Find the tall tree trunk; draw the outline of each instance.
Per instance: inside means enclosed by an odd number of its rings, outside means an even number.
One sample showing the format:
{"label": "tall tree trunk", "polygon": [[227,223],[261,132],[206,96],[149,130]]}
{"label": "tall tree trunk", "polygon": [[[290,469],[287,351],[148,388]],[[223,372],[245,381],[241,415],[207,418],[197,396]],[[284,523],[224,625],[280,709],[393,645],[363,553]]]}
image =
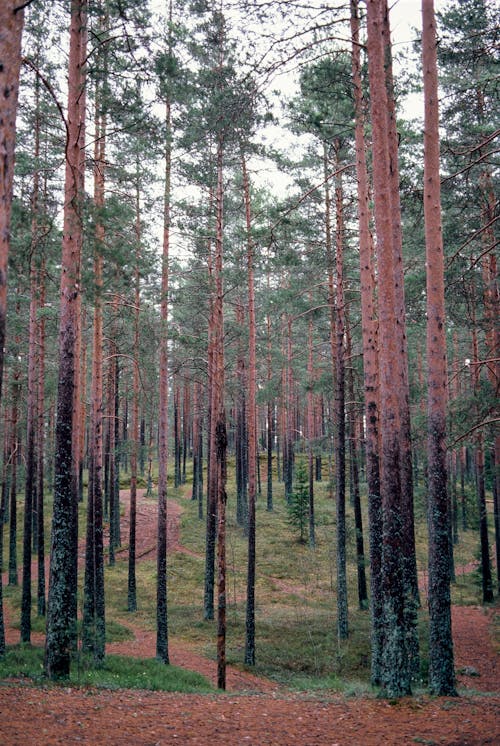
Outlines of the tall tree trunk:
{"label": "tall tree trunk", "polygon": [[[215,419],[215,443],[217,519],[217,686],[224,691],[226,687],[226,504],[227,500],[226,487],[226,457],[227,445],[226,422],[224,403],[224,328],[223,305],[223,188],[223,159],[224,149],[223,134],[219,133],[217,148],[216,228],[215,253],[215,267],[214,332],[215,339],[214,352],[215,374],[214,387],[217,392],[217,406],[212,415]],[[222,45],[219,53],[222,61]]]}
{"label": "tall tree trunk", "polygon": [[[493,589],[489,543],[489,537],[485,485],[485,476],[484,433],[479,429],[476,438],[476,445],[474,457],[477,503],[479,515],[479,532],[480,538],[481,570],[483,603],[489,603],[493,601]],[[474,395],[478,396],[481,369],[479,361],[478,344],[475,308],[475,298],[472,297],[472,319],[473,323],[472,334],[472,384]],[[479,411],[477,415],[479,421]]]}
{"label": "tall tree trunk", "polygon": [[348,610],[346,548],[346,525],[345,502],[346,480],[345,445],[345,350],[344,346],[345,318],[343,255],[344,226],[343,209],[343,192],[339,156],[341,144],[337,140],[334,144],[336,159],[335,165],[337,170],[335,193],[336,217],[336,287],[335,310],[336,314],[335,335],[336,340],[335,359],[335,413],[336,417],[335,440],[336,472],[336,510],[337,550],[337,631],[339,639],[346,639],[348,635]]}
{"label": "tall tree trunk", "polygon": [[[359,483],[358,455],[356,425],[356,407],[355,402],[354,379],[352,365],[347,368],[347,389],[349,402],[348,407],[350,468],[350,481],[355,521],[358,590],[358,600],[360,610],[368,608],[368,599],[366,579],[362,513],[361,506]],[[347,311],[346,313],[346,356],[349,361],[352,353],[350,325]]]}
{"label": "tall tree trunk", "polygon": [[424,132],[424,208],[426,251],[428,406],[428,433],[427,452],[429,477],[428,488],[429,560],[429,685],[431,693],[438,696],[456,695],[451,620],[449,542],[449,525],[446,461],[447,362],[446,351],[444,291],[444,263],[441,215],[439,136],[438,85],[436,45],[436,32],[433,0],[422,0],[422,51],[425,111]]}
{"label": "tall tree trunk", "polygon": [[[21,389],[20,377],[21,373],[17,366],[13,373],[11,389],[12,393],[11,418],[10,425],[10,438],[9,455],[8,460],[10,464],[10,479],[8,480],[10,527],[9,528],[9,577],[8,584],[14,586],[18,584],[17,561],[17,471],[19,440],[18,426],[19,412],[19,404]],[[1,524],[3,531],[3,522]]]}
{"label": "tall tree trunk", "polygon": [[5,332],[7,291],[7,271],[10,242],[10,231],[14,168],[14,158],[16,123],[21,57],[21,42],[24,19],[24,12],[16,0],[5,0],[0,7],[0,58],[2,63],[0,67],[0,89],[2,93],[0,107],[0,270],[0,397],[1,395],[1,382],[4,364]]}
{"label": "tall tree trunk", "polygon": [[360,272],[364,399],[365,403],[364,414],[366,425],[366,476],[368,495],[368,504],[370,567],[371,657],[371,684],[380,684],[383,653],[383,623],[381,575],[382,519],[379,462],[379,375],[378,352],[378,323],[376,315],[373,237],[370,228],[369,183],[366,159],[365,126],[365,106],[361,75],[361,51],[359,41],[359,23],[358,0],[351,0],[352,69],[355,112],[355,140],[357,187],[357,203],[359,230],[359,256]]}
{"label": "tall tree trunk", "polygon": [[80,254],[82,223],[81,217],[80,170],[82,163],[80,152],[81,109],[78,102],[84,86],[84,77],[81,59],[81,48],[86,26],[86,0],[71,0],[71,13],[68,106],[68,122],[66,152],[65,194],[60,296],[58,399],[57,405],[54,504],[53,511],[45,665],[47,675],[52,679],[68,677],[70,669],[70,653],[76,638],[75,615],[77,587],[75,581],[76,549],[75,540],[77,533],[75,522],[77,496],[73,476],[73,404],[75,376],[75,337],[78,307]]}
{"label": "tall tree trunk", "polygon": [[[159,359],[160,364],[159,379],[159,415],[158,430],[159,452],[158,481],[158,521],[157,560],[156,615],[156,657],[165,664],[169,664],[168,637],[167,589],[167,470],[168,448],[168,310],[169,264],[171,180],[172,135],[171,112],[171,102],[168,95],[165,102],[165,124],[166,128],[165,153],[165,185],[164,189],[162,271],[160,313],[161,319]],[[172,0],[169,2],[169,21],[172,22]],[[171,40],[169,36],[169,52],[171,52]]]}
{"label": "tall tree trunk", "polygon": [[38,531],[37,547],[38,551],[38,572],[37,607],[39,616],[45,616],[46,610],[45,565],[45,539],[44,516],[44,474],[45,418],[44,414],[45,404],[45,323],[43,312],[45,305],[45,262],[43,256],[39,274],[39,307],[42,313],[38,323],[38,380],[37,403],[37,445],[38,449],[37,470],[37,495],[38,505],[37,509],[38,519],[37,527]]}
{"label": "tall tree trunk", "polygon": [[383,0],[382,12],[383,38],[385,58],[385,76],[387,91],[388,141],[390,165],[389,173],[393,239],[395,295],[396,311],[399,321],[395,328],[398,355],[396,361],[400,383],[396,390],[399,397],[400,425],[399,445],[401,452],[400,457],[403,530],[403,566],[405,590],[405,629],[407,637],[407,653],[412,677],[418,679],[420,671],[419,645],[417,623],[417,610],[420,604],[416,560],[414,516],[413,477],[409,385],[407,337],[406,330],[404,280],[402,249],[402,232],[399,184],[399,169],[398,158],[399,136],[397,131],[392,66],[392,52],[389,19],[389,9],[387,0]]}
{"label": "tall tree trunk", "polygon": [[310,314],[308,322],[308,364],[307,417],[308,460],[309,496],[309,546],[314,549],[316,545],[315,534],[314,488],[314,461],[313,440],[315,435],[314,420],[314,394],[313,390],[314,380],[313,355],[313,326],[312,315]]}
{"label": "tall tree trunk", "polygon": [[182,454],[181,477],[181,484],[186,484],[186,467],[188,452],[190,447],[191,429],[191,395],[190,384],[186,378],[183,385],[183,397],[182,420]]}
{"label": "tall tree trunk", "polygon": [[238,348],[236,368],[237,382],[237,394],[235,418],[236,422],[235,447],[236,463],[237,505],[236,518],[239,525],[243,527],[246,535],[248,534],[248,458],[249,454],[248,443],[247,396],[247,373],[244,346],[243,342],[245,322],[243,304],[238,300],[236,308],[236,321],[240,329],[240,337],[238,341]]}
{"label": "tall tree trunk", "polygon": [[[267,415],[267,511],[273,511],[273,451],[274,429],[274,401],[271,395],[272,367],[272,351],[271,328],[271,317],[268,313],[266,319],[267,343],[267,380],[268,392]],[[270,281],[269,272],[267,272],[267,291],[269,296],[270,290]]]}
{"label": "tall tree trunk", "polygon": [[[21,41],[24,18],[24,12],[16,0],[6,0],[0,4],[0,89],[2,93],[0,105],[0,402],[1,398],[4,360],[7,292],[7,272],[10,243],[10,232],[14,169],[14,157],[16,122],[21,56]],[[2,583],[0,581],[0,655],[4,655],[5,647]]]}
{"label": "tall tree trunk", "polygon": [[[96,117],[94,183],[94,205],[96,212],[94,267],[95,288],[93,354],[91,397],[91,410],[89,478],[89,492],[87,510],[87,536],[84,599],[83,640],[85,649],[93,652],[96,662],[103,662],[105,653],[105,617],[104,586],[102,465],[103,453],[103,311],[102,304],[103,282],[103,252],[105,233],[102,215],[105,206],[106,122],[104,92],[105,81],[96,92]],[[101,32],[107,33],[107,18],[101,20]],[[105,69],[107,60],[103,59],[103,64]]]}
{"label": "tall tree trunk", "polygon": [[395,362],[403,353],[397,346],[398,307],[396,297],[394,266],[394,244],[392,226],[394,215],[392,211],[389,143],[387,132],[387,115],[388,107],[385,70],[384,30],[382,16],[383,0],[368,0],[368,58],[372,131],[374,197],[379,277],[379,341],[381,437],[380,470],[383,525],[381,574],[384,634],[384,658],[380,673],[380,681],[387,695],[397,697],[411,692],[406,630],[404,568],[404,536],[400,454],[401,426],[400,399],[397,388],[402,385],[395,374]]}
{"label": "tall tree trunk", "polygon": [[[208,273],[211,290],[209,301],[208,348],[207,354],[208,362],[208,412],[207,443],[207,504],[206,527],[205,574],[204,597],[204,620],[212,620],[214,616],[215,557],[215,544],[217,525],[217,474],[215,452],[215,427],[217,407],[217,389],[215,383],[215,372],[216,368],[215,355],[215,300],[213,294],[213,280],[212,249],[210,239],[208,245]],[[213,205],[213,191],[211,187],[209,197],[209,236],[212,209]]]}
{"label": "tall tree trunk", "polygon": [[[38,537],[36,514],[38,509],[36,476],[37,470],[36,437],[37,433],[38,358],[38,325],[37,321],[38,301],[38,272],[37,268],[39,247],[39,209],[40,181],[38,167],[40,148],[39,78],[35,78],[35,117],[34,130],[35,144],[34,148],[35,166],[32,197],[32,215],[30,258],[30,292],[28,370],[27,383],[27,421],[25,499],[24,528],[24,547],[27,552],[29,548],[27,542],[31,540],[33,534],[33,542],[35,549]],[[21,640],[29,643],[31,634],[31,556],[25,556],[23,563],[23,587],[21,617]]]}
{"label": "tall tree trunk", "polygon": [[134,303],[134,353],[133,372],[131,453],[130,458],[131,469],[130,490],[129,554],[127,607],[129,612],[137,611],[136,582],[136,524],[137,502],[137,476],[139,441],[139,371],[140,351],[139,347],[140,337],[140,266],[141,244],[140,193],[140,179],[139,160],[136,162],[136,216],[135,223],[136,253]]}
{"label": "tall tree trunk", "polygon": [[249,334],[248,401],[248,412],[247,416],[248,430],[248,548],[247,581],[246,629],[245,646],[245,664],[255,666],[255,600],[256,524],[257,434],[256,409],[256,328],[255,305],[254,268],[254,245],[252,237],[252,227],[250,189],[245,157],[243,153],[242,158],[242,168],[246,223],[247,245],[248,324]]}

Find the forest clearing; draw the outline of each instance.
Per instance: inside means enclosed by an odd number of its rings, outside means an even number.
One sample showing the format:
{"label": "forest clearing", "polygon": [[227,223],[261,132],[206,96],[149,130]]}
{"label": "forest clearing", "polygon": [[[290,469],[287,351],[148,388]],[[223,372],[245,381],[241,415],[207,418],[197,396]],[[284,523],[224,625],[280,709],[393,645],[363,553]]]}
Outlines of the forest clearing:
{"label": "forest clearing", "polygon": [[2,743],[168,744],[217,742],[231,744],[492,744],[500,742],[499,715],[500,478],[498,229],[499,43],[498,0],[339,0],[54,0],[3,0],[0,4],[0,736]]}

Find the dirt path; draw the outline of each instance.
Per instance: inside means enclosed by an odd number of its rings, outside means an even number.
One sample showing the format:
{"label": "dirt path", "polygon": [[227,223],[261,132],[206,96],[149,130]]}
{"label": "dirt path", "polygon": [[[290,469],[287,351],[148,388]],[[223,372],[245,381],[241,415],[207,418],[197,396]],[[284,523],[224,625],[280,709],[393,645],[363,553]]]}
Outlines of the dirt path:
{"label": "dirt path", "polygon": [[[156,550],[156,531],[157,509],[156,502],[146,497],[146,490],[138,490],[137,499],[137,561],[154,558]],[[155,657],[156,636],[155,632],[145,630],[134,623],[133,619],[121,617],[120,622],[134,633],[134,640],[108,644],[105,649],[110,653],[148,658]],[[217,675],[216,664],[175,639],[169,639],[169,655],[171,664],[201,673],[216,685]],[[244,671],[228,666],[227,671],[227,686],[230,691],[271,692],[277,690],[277,685]],[[180,552],[195,557],[199,556],[180,543],[180,518],[183,507],[177,502],[168,499],[167,510],[167,544],[169,554]],[[129,530],[128,490],[124,490],[119,493],[126,510],[122,520],[122,539],[124,543]]]}
{"label": "dirt path", "polygon": [[[382,743],[397,746],[417,743],[462,746],[500,743],[500,700],[497,662],[491,639],[492,611],[476,607],[453,607],[453,623],[457,671],[467,671],[458,677],[460,686],[490,693],[486,696],[473,694],[455,699],[414,698],[393,703],[372,698],[349,699],[329,696],[291,696],[270,682],[228,666],[228,690],[233,694],[205,696],[126,691],[111,692],[88,690],[0,685],[0,743],[10,746],[68,744],[139,746],[182,744],[206,744],[212,741],[225,745],[251,744],[255,746],[378,746]],[[156,504],[142,490],[138,493],[137,560],[153,559],[156,546]],[[154,657],[156,634],[141,629],[129,617],[122,620],[133,632],[135,640],[107,645],[108,652],[143,657]],[[172,638],[169,642],[171,663],[198,671],[215,682],[215,664]],[[179,503],[168,500],[168,550],[193,554],[180,543],[180,516],[183,508]],[[128,491],[121,492],[126,509],[122,522],[123,558],[128,544]],[[18,642],[19,632],[10,627],[10,619],[6,619],[7,641]],[[40,642],[43,636],[34,634],[33,642]]]}

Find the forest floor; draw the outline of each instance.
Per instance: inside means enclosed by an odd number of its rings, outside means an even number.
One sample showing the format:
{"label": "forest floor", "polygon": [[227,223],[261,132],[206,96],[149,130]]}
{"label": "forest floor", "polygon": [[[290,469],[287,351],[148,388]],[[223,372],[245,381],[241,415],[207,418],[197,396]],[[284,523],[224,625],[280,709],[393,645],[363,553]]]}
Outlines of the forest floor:
{"label": "forest floor", "polygon": [[[368,696],[349,697],[331,693],[298,694],[242,669],[228,666],[226,694],[191,695],[132,690],[111,691],[70,687],[36,686],[0,681],[0,742],[6,746],[69,744],[139,746],[216,743],[221,745],[286,746],[366,746],[419,744],[456,746],[500,744],[500,693],[497,652],[493,640],[494,611],[475,606],[453,606],[455,660],[461,697],[435,698],[421,695],[394,701]],[[137,560],[154,558],[156,511],[154,503],[144,498],[144,489],[138,493]],[[107,652],[150,659],[155,656],[155,634],[128,620],[126,624],[135,639],[107,644]],[[183,643],[169,639],[170,663],[201,673],[215,683],[217,665]],[[168,512],[168,551],[192,554],[180,541],[180,516],[183,505],[169,499]],[[19,641],[19,633],[6,613],[6,638],[8,645]],[[125,513],[122,526],[123,536],[128,531],[128,517]],[[41,642],[43,636],[34,633],[32,643]],[[125,505],[128,491],[123,491]]]}

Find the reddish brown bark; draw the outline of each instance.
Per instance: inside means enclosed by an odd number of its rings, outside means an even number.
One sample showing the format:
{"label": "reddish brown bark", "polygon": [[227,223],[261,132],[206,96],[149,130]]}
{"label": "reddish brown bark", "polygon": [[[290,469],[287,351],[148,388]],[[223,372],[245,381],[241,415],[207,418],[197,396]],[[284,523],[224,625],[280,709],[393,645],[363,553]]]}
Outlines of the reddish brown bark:
{"label": "reddish brown bark", "polygon": [[19,4],[14,0],[6,0],[0,4],[0,155],[0,396],[5,342],[5,330],[7,287],[7,267],[10,242],[10,229],[14,168],[14,157],[16,122],[21,56],[21,41],[24,18],[24,10],[15,11]]}
{"label": "reddish brown bark", "polygon": [[444,259],[441,216],[439,132],[438,85],[436,45],[436,32],[433,0],[422,0],[422,51],[425,111],[424,130],[424,209],[426,253],[427,329],[428,439],[427,443],[428,471],[429,578],[428,601],[429,609],[429,686],[432,693],[439,696],[456,694],[451,619],[449,540],[450,517],[448,508],[446,454],[447,359],[446,350],[444,291]]}
{"label": "reddish brown bark", "polygon": [[395,283],[393,222],[395,217],[392,209],[389,141],[387,131],[387,115],[388,107],[385,70],[384,28],[382,16],[383,0],[368,0],[368,55],[372,133],[374,202],[379,276],[379,356],[380,372],[381,488],[383,523],[382,560],[381,576],[385,631],[383,664],[380,676],[382,686],[386,693],[396,697],[410,693],[410,675],[406,645],[405,623],[404,582],[402,573],[404,530],[402,519],[401,466],[400,461],[401,420],[399,389],[402,384],[395,372],[400,368],[394,363],[403,353],[397,346],[396,328],[399,321]]}
{"label": "reddish brown bark", "polygon": [[417,625],[417,609],[420,604],[416,562],[413,493],[413,479],[408,362],[405,303],[404,276],[402,249],[402,232],[398,158],[399,140],[397,129],[392,66],[392,49],[390,35],[388,0],[383,0],[381,10],[382,32],[385,62],[385,77],[387,92],[387,128],[389,156],[390,199],[391,203],[394,261],[394,282],[396,311],[398,322],[395,327],[397,357],[394,362],[397,368],[400,421],[399,445],[400,449],[402,531],[403,535],[402,549],[403,553],[403,579],[405,586],[405,630],[407,638],[407,653],[411,673],[414,678],[418,678],[420,674],[419,645]]}
{"label": "reddish brown bark", "polygon": [[78,103],[84,86],[81,46],[85,28],[86,0],[71,0],[70,46],[64,214],[60,298],[58,397],[56,423],[55,479],[46,646],[46,673],[51,678],[68,677],[70,665],[70,652],[75,640],[75,619],[77,584],[75,580],[77,528],[75,524],[76,504],[75,483],[73,477],[73,422],[75,379],[75,347],[78,309],[80,252],[82,223],[80,210],[81,126],[82,112]]}
{"label": "reddish brown bark", "polygon": [[361,75],[361,63],[359,39],[359,21],[357,0],[351,0],[352,66],[355,109],[355,135],[359,233],[359,248],[363,358],[366,430],[366,474],[368,493],[370,536],[370,572],[372,641],[372,683],[379,683],[382,660],[382,631],[381,562],[381,545],[382,525],[379,462],[379,381],[378,358],[378,324],[376,316],[374,271],[373,264],[373,241],[370,229],[369,194],[369,184],[366,160],[366,150],[364,133],[365,119]]}
{"label": "reddish brown bark", "polygon": [[[11,210],[13,189],[15,134],[21,58],[21,41],[24,17],[24,11],[20,9],[16,11],[18,4],[13,0],[6,0],[0,4],[0,401],[1,397],[4,360],[7,291],[7,272],[10,237]],[[5,642],[2,585],[0,581],[0,655],[5,651]]]}

